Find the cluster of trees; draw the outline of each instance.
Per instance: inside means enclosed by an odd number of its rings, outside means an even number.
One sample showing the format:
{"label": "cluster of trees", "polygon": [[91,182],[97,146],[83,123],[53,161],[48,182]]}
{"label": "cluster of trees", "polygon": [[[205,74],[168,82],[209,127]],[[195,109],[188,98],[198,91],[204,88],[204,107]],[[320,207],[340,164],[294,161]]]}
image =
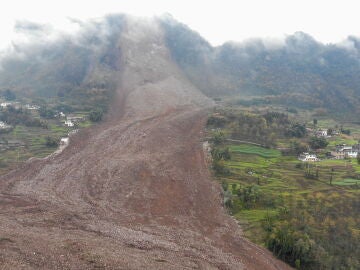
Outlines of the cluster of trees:
{"label": "cluster of trees", "polygon": [[48,119],[52,119],[55,118],[56,112],[52,109],[47,107],[47,106],[44,106],[40,107],[39,111],[39,115],[44,118]]}
{"label": "cluster of trees", "polygon": [[89,117],[90,121],[94,122],[98,122],[102,120],[103,114],[103,110],[101,109],[95,109],[90,112]]}
{"label": "cluster of trees", "polygon": [[263,221],[263,226],[266,233],[265,241],[267,246],[275,255],[299,269],[315,270],[322,269],[359,269],[360,265],[360,245],[359,247],[360,236],[358,232],[360,221],[360,214],[359,210],[360,200],[357,196],[349,195],[345,196],[339,192],[335,192],[331,194],[316,193],[302,197],[297,197],[293,195],[284,200],[284,204],[275,217],[267,218]]}
{"label": "cluster of trees", "polygon": [[227,198],[227,204],[228,210],[234,214],[244,209],[272,208],[283,205],[281,201],[273,195],[263,191],[259,184],[241,185],[240,186],[234,183],[230,185],[225,181],[221,184]]}
{"label": "cluster of trees", "polygon": [[334,269],[359,269],[360,265],[360,234],[358,233],[360,221],[360,214],[359,210],[360,200],[356,195],[345,196],[339,192],[328,194],[322,193],[306,194],[301,196],[297,195],[286,195],[272,194],[262,191],[260,186],[253,184],[239,187],[235,184],[230,185],[223,181],[224,199],[225,205],[234,215],[243,209],[277,209],[277,214],[268,214],[262,221],[262,226],[264,233],[263,240],[268,248],[274,255],[288,263],[297,269],[309,270]]}
{"label": "cluster of trees", "polygon": [[225,138],[223,133],[221,132],[215,132],[211,140],[213,144],[212,151],[211,149],[212,163],[212,167],[216,175],[226,175],[230,174],[230,171],[224,166],[224,162],[231,159],[231,153],[228,147],[227,147],[223,145],[224,141]]}
{"label": "cluster of trees", "polygon": [[222,128],[227,127],[230,131],[230,136],[234,139],[249,141],[261,144],[267,147],[272,147],[276,145],[276,139],[286,137],[295,137],[300,138],[306,136],[306,128],[304,124],[290,121],[287,114],[279,112],[266,112],[262,114],[256,114],[245,112],[222,111],[214,114],[208,118],[207,124],[209,127]]}
{"label": "cluster of trees", "polygon": [[47,128],[47,124],[39,119],[34,117],[30,114],[28,110],[21,108],[18,109],[12,106],[8,106],[5,108],[1,108],[0,111],[0,120],[7,123],[7,124],[14,125],[22,124],[26,126],[39,127]]}
{"label": "cluster of trees", "polygon": [[13,90],[7,89],[3,91],[2,90],[2,94],[1,92],[2,96],[6,99],[4,100],[11,101],[12,101],[16,99],[16,95],[15,92],[11,91]]}
{"label": "cluster of trees", "polygon": [[231,159],[231,153],[229,148],[224,144],[225,142],[225,137],[224,133],[220,131],[215,131],[217,132],[214,132],[210,140],[212,144],[211,154],[212,158],[212,166],[213,170],[216,175],[227,175],[231,174],[229,169],[225,167],[224,162]]}
{"label": "cluster of trees", "polygon": [[55,137],[49,136],[48,135],[45,139],[45,145],[48,147],[55,147],[59,146],[59,139]]}
{"label": "cluster of trees", "polygon": [[320,149],[325,148],[328,144],[327,140],[325,138],[321,137],[311,137],[309,141],[309,146],[310,144],[311,148],[317,150],[315,149]]}
{"label": "cluster of trees", "polygon": [[286,129],[285,133],[287,137],[294,137],[301,138],[306,136],[306,128],[305,124],[295,123],[293,123]]}

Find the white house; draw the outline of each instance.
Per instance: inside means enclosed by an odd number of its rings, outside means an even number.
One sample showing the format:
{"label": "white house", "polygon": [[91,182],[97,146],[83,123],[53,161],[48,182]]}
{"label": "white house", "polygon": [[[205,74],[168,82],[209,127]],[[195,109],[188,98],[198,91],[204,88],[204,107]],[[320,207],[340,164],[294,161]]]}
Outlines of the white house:
{"label": "white house", "polygon": [[70,121],[74,122],[75,123],[81,122],[86,120],[85,117],[81,116],[67,116],[67,120]]}
{"label": "white house", "polygon": [[349,151],[351,152],[346,152],[346,156],[350,158],[357,158],[358,154],[358,152],[356,151]]}
{"label": "white house", "polygon": [[0,121],[0,129],[6,129],[11,128],[11,126],[2,121]]}
{"label": "white house", "polygon": [[63,137],[65,138],[61,138],[60,143],[60,145],[68,145],[69,141],[69,138],[67,137]]}
{"label": "white house", "polygon": [[39,106],[35,105],[26,104],[25,107],[26,109],[31,110],[38,110],[41,108]]}
{"label": "white house", "polygon": [[5,108],[13,104],[9,102],[4,102],[0,104],[1,107]]}
{"label": "white house", "polygon": [[325,129],[320,129],[316,131],[316,136],[319,137],[328,137],[328,131]]}
{"label": "white house", "polygon": [[317,154],[312,154],[305,152],[301,154],[300,154],[298,158],[301,161],[305,162],[309,161],[312,162],[319,161],[319,160],[316,155]]}
{"label": "white house", "polygon": [[335,151],[332,151],[331,154],[335,159],[354,158],[357,158],[359,151],[357,145],[352,146],[348,146],[344,144],[342,144],[336,146]]}
{"label": "white house", "polygon": [[352,151],[352,146],[348,146],[345,144],[339,144],[341,145],[336,145],[336,151],[341,152],[348,152]]}
{"label": "white house", "polygon": [[69,127],[73,127],[74,125],[74,123],[70,120],[65,120],[64,124]]}

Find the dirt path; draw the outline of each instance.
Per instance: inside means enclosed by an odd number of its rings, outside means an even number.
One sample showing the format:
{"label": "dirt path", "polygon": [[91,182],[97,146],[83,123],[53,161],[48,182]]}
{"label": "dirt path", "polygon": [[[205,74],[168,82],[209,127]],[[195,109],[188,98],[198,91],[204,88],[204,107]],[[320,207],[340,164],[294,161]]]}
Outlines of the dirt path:
{"label": "dirt path", "polygon": [[206,109],[213,104],[187,81],[172,61],[164,44],[161,30],[155,22],[128,18],[127,27],[120,41],[122,70],[119,79],[118,97],[106,123],[74,135],[69,146],[62,153],[45,160],[37,160],[24,164],[22,168],[7,175],[0,179],[0,269],[262,269],[289,269],[286,265],[273,258],[270,253],[242,238],[240,228],[222,209],[219,185],[211,180],[200,141],[206,117]]}

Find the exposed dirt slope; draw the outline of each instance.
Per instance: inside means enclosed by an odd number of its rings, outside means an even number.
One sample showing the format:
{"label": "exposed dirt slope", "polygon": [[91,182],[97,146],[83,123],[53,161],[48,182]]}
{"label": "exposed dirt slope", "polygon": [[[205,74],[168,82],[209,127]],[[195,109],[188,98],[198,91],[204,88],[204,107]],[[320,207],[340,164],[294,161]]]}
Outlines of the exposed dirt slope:
{"label": "exposed dirt slope", "polygon": [[164,44],[161,30],[155,22],[128,18],[127,26],[121,39],[121,63],[124,68],[119,75],[119,93],[107,121],[103,124],[74,136],[69,146],[60,154],[44,160],[31,161],[18,170],[0,179],[0,269],[262,269],[289,269],[286,265],[273,258],[270,253],[243,239],[239,228],[221,207],[220,188],[211,180],[204,158],[200,141],[207,109],[212,103],[189,83],[171,60]]}

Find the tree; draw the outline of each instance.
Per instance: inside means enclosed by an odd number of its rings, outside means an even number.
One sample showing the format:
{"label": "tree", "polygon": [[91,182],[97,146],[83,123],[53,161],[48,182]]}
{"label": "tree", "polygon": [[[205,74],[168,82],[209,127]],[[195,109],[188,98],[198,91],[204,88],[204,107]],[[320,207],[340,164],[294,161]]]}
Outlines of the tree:
{"label": "tree", "polygon": [[316,127],[318,122],[319,121],[315,118],[314,117],[313,122],[314,127]]}
{"label": "tree", "polygon": [[296,123],[294,124],[293,124],[287,129],[286,134],[289,137],[296,137],[300,138],[305,136],[306,134],[306,128],[304,124]]}
{"label": "tree", "polygon": [[238,190],[238,196],[244,205],[244,207],[248,209],[254,207],[259,200],[261,195],[259,186],[257,185],[249,185],[251,186],[247,186]]}
{"label": "tree", "polygon": [[47,147],[57,147],[59,144],[58,139],[53,137],[48,136],[46,137],[46,141],[45,143]]}
{"label": "tree", "polygon": [[229,169],[225,167],[224,162],[221,160],[214,160],[213,163],[213,168],[216,175],[229,175],[230,173]]}
{"label": "tree", "polygon": [[335,169],[333,168],[331,168],[330,181],[330,185],[332,185],[333,177]]}
{"label": "tree", "polygon": [[5,89],[3,96],[4,94],[4,98],[8,101],[11,101],[16,99],[16,96],[14,92],[8,89],[6,91]]}
{"label": "tree", "polygon": [[46,106],[42,106],[44,107],[40,107],[39,111],[39,115],[44,118],[51,119],[55,118],[55,111],[51,109],[50,109]]}
{"label": "tree", "polygon": [[231,158],[231,154],[228,147],[222,149],[220,148],[214,147],[211,152],[213,160],[217,161],[222,160],[230,160]]}
{"label": "tree", "polygon": [[225,140],[225,136],[223,132],[219,131],[220,132],[215,132],[213,135],[212,139],[211,139],[214,144],[217,145],[222,144]]}
{"label": "tree", "polygon": [[304,152],[307,152],[309,149],[308,145],[305,143],[294,140],[295,141],[291,141],[291,151],[297,155],[298,155]]}
{"label": "tree", "polygon": [[357,158],[357,162],[360,166],[360,153],[358,153]]}
{"label": "tree", "polygon": [[93,122],[98,122],[102,120],[103,115],[103,111],[100,109],[94,109],[96,110],[92,110],[89,115],[89,119]]}
{"label": "tree", "polygon": [[319,137],[320,138],[316,137],[311,137],[309,143],[312,149],[316,149],[325,148],[328,144],[328,143],[325,138]]}

